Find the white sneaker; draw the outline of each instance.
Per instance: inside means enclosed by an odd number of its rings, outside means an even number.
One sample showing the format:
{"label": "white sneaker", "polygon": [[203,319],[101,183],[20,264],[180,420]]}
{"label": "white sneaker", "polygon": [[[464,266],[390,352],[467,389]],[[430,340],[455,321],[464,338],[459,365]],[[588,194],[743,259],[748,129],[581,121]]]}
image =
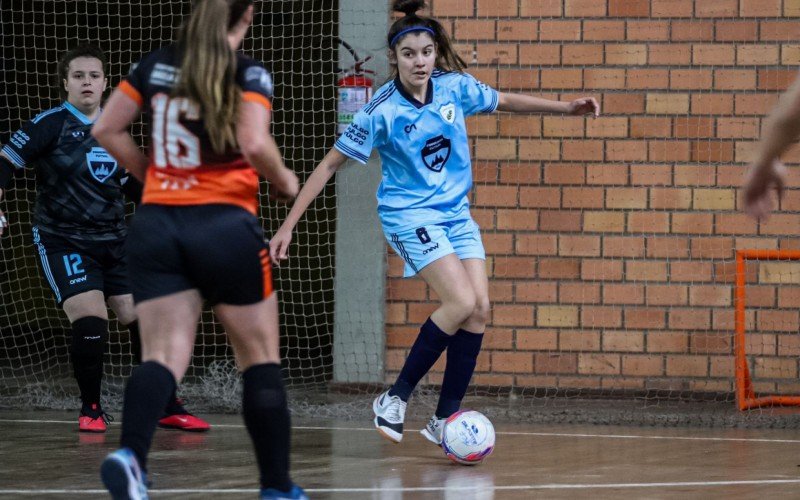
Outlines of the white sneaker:
{"label": "white sneaker", "polygon": [[434,414],[430,419],[425,428],[424,428],[419,432],[427,439],[438,446],[441,446],[443,433],[443,429],[446,419],[439,419]]}
{"label": "white sneaker", "polygon": [[402,439],[403,435],[403,424],[407,403],[403,401],[399,396],[389,396],[387,391],[378,396],[373,403],[373,410],[375,414],[374,424],[379,432],[386,438],[395,443],[399,443]]}

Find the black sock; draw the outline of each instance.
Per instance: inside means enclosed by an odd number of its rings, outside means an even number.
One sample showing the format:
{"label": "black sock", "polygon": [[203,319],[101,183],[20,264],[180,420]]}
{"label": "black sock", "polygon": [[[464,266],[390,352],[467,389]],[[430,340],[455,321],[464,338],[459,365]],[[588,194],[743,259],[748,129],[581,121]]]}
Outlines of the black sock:
{"label": "black sock", "polygon": [[437,418],[447,418],[458,410],[465,394],[476,365],[476,360],[481,348],[483,334],[475,334],[459,328],[447,349],[447,362],[439,400],[435,414]]}
{"label": "black sock", "polygon": [[108,335],[108,320],[93,316],[87,316],[79,319],[72,323],[72,342],[70,352],[74,375],[79,387],[81,400],[84,406],[100,403],[101,384],[103,373],[103,359],[105,352]]}
{"label": "black sock", "polygon": [[400,373],[397,380],[388,393],[392,396],[397,395],[404,401],[408,401],[413,390],[420,381],[436,362],[451,341],[452,336],[445,333],[429,318],[424,324],[423,324]]}
{"label": "black sock", "polygon": [[146,468],[147,456],[156,427],[157,421],[176,386],[176,382],[172,373],[164,366],[154,361],[148,361],[133,370],[125,389],[123,411],[122,433],[120,442],[121,446],[131,448],[137,457],[142,468]]}
{"label": "black sock", "polygon": [[286,492],[293,486],[289,476],[290,432],[291,427],[286,395],[279,364],[262,364],[252,366],[243,373],[243,414],[246,426],[253,442],[257,458],[262,488],[272,488]]}
{"label": "black sock", "polygon": [[138,325],[138,321],[134,321],[125,326],[129,329],[129,338],[131,345],[131,350],[134,360],[136,364],[141,364],[142,360],[142,356],[141,339]]}

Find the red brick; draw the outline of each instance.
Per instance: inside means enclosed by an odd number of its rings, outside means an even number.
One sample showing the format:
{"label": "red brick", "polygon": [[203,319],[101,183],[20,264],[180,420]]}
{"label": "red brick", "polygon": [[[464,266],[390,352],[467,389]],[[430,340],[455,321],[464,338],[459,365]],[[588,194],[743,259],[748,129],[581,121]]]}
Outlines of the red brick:
{"label": "red brick", "polygon": [[714,70],[714,88],[721,90],[745,90],[754,89],[756,82],[756,74],[755,70],[723,69]]}
{"label": "red brick", "polygon": [[721,18],[726,17],[737,17],[738,13],[738,0],[721,0],[705,1],[701,0],[695,2],[695,17],[702,17]]}
{"label": "red brick", "polygon": [[656,259],[663,258],[676,259],[689,258],[689,238],[680,238],[672,236],[658,237],[647,237],[647,257]]}
{"label": "red brick", "polygon": [[582,280],[589,281],[620,281],[623,277],[623,266],[622,261],[606,259],[585,259],[582,263],[580,276]]}
{"label": "red brick", "polygon": [[669,75],[669,87],[675,89],[707,89],[711,87],[713,82],[712,71],[709,69],[675,69],[670,71]]}
{"label": "red brick", "polygon": [[586,211],[584,217],[584,221],[583,230],[589,232],[605,232],[620,233],[625,231],[625,214],[621,212],[612,212]]}
{"label": "red brick", "polygon": [[711,186],[715,185],[715,170],[714,165],[700,164],[698,165],[677,165],[674,170],[675,185],[692,187]]}
{"label": "red brick", "polygon": [[603,102],[602,107],[604,114],[608,115],[619,114],[630,114],[643,113],[645,109],[645,94],[628,93],[610,94],[603,94]]}
{"label": "red brick", "polygon": [[622,325],[622,308],[615,306],[591,306],[587,305],[580,308],[581,326],[585,328],[620,328]]}
{"label": "red brick", "polygon": [[664,361],[662,356],[652,355],[624,355],[622,358],[622,371],[623,375],[645,376],[660,376],[664,374]]}
{"label": "red brick", "polygon": [[491,366],[493,372],[508,373],[531,373],[533,370],[533,357],[531,353],[523,352],[512,352],[496,351],[491,353]]}
{"label": "red brick", "polygon": [[691,20],[689,21],[673,21],[671,25],[671,39],[674,41],[709,41],[713,39],[714,33],[714,24],[710,21],[705,21]]}
{"label": "red brick", "polygon": [[463,16],[466,14],[472,16],[474,0],[450,0],[434,0],[432,3],[432,15],[436,17],[452,17]]}
{"label": "red brick", "polygon": [[732,305],[732,289],[730,286],[720,285],[715,286],[709,285],[696,285],[690,288],[690,304],[694,306],[717,306],[724,307]]}
{"label": "red brick", "polygon": [[735,99],[735,115],[763,115],[768,114],[777,102],[778,96],[769,94],[736,94]]}
{"label": "red brick", "polygon": [[634,284],[626,283],[622,284],[606,283],[603,288],[603,304],[644,304],[644,286],[639,284]]}
{"label": "red brick", "polygon": [[[458,40],[495,40],[495,20],[457,19],[454,23],[454,38]],[[535,27],[535,20],[533,22]]]}
{"label": "red brick", "polygon": [[519,6],[520,10],[519,15],[523,17],[560,17],[562,14],[562,1],[546,0],[519,0]]}
{"label": "red brick", "polygon": [[675,117],[673,123],[673,133],[675,137],[686,138],[696,137],[705,138],[714,137],[714,122],[713,118],[707,117]]}
{"label": "red brick", "polygon": [[519,203],[520,207],[537,208],[560,208],[561,204],[561,195],[560,190],[556,188],[540,187],[526,187],[520,189],[520,199]]}
{"label": "red brick", "polygon": [[691,99],[691,113],[697,115],[728,115],[733,113],[733,96],[730,94],[709,94],[702,93],[698,94],[692,94]]}
{"label": "red brick", "polygon": [[717,117],[717,137],[730,139],[743,138],[757,139],[760,135],[760,120],[756,118]]}
{"label": "red brick", "polygon": [[773,45],[742,45],[737,47],[736,58],[736,64],[741,66],[758,65],[776,65],[780,63],[780,47]]}
{"label": "red brick", "polygon": [[577,330],[578,331],[562,330],[559,335],[559,351],[600,351],[600,333],[595,331]]}
{"label": "red brick", "polygon": [[672,214],[672,233],[687,234],[713,234],[713,214],[709,213],[689,212],[681,212]]}
{"label": "red brick", "polygon": [[687,286],[683,285],[648,285],[646,288],[646,300],[648,305],[667,305],[672,306],[687,305]]}
{"label": "red brick", "polygon": [[520,46],[519,51],[519,63],[522,65],[530,65],[534,66],[547,65],[558,65],[561,60],[561,49],[560,45],[548,44],[535,44],[529,45],[525,44]]}
{"label": "red brick", "polygon": [[626,18],[631,17],[646,17],[650,15],[650,0],[608,0],[608,17],[622,17]]}
{"label": "red brick", "polygon": [[647,21],[629,20],[627,23],[627,40],[632,41],[669,41],[670,25],[668,21]]}
{"label": "red brick", "polygon": [[595,283],[588,283],[581,282],[577,283],[559,283],[559,302],[563,304],[577,303],[582,304],[596,304],[600,302],[600,285]]}
{"label": "red brick", "polygon": [[[537,20],[497,20],[497,39],[507,41],[524,41],[526,42],[538,40],[539,29]],[[458,34],[458,21],[456,21],[456,31]],[[488,22],[492,23],[495,21],[474,21],[477,22]]]}
{"label": "red brick", "polygon": [[560,157],[560,141],[556,140],[519,139],[519,158],[522,160],[558,160]]}
{"label": "red brick", "polygon": [[583,137],[584,125],[583,120],[564,118],[560,116],[545,116],[543,119],[543,135],[546,137]]}
{"label": "red brick", "polygon": [[606,64],[611,65],[645,65],[647,62],[647,45],[643,44],[606,44],[605,48]]}
{"label": "red brick", "polygon": [[756,41],[758,38],[758,23],[755,21],[734,21],[720,20],[716,22],[715,39],[718,41],[728,42],[733,41]]}
{"label": "red brick", "polygon": [[493,325],[498,326],[533,326],[534,307],[526,305],[516,305],[494,304],[492,314]]}
{"label": "red brick", "polygon": [[562,47],[562,64],[567,65],[598,65],[603,63],[604,55],[603,45],[597,44],[584,44],[567,44]]}
{"label": "red brick", "polygon": [[629,69],[627,72],[627,87],[631,89],[659,89],[669,87],[669,71],[665,69],[649,68],[644,69]]}
{"label": "red brick", "polygon": [[716,234],[749,235],[753,235],[757,234],[757,223],[752,218],[745,214],[715,214],[715,230]]}
{"label": "red brick", "polygon": [[708,370],[708,359],[703,356],[691,356],[671,355],[666,357],[666,375],[678,377],[693,376],[698,377],[707,376]]}
{"label": "red brick", "polygon": [[421,301],[427,299],[427,285],[420,279],[404,279],[400,280],[390,280],[387,289],[387,295],[393,300],[412,300]]}
{"label": "red brick", "polygon": [[620,141],[606,141],[606,150],[605,161],[614,162],[622,161],[626,162],[639,161],[646,161],[648,157],[648,146],[646,141],[636,141],[632,140]]}
{"label": "red brick", "polygon": [[695,308],[689,309],[673,308],[668,313],[668,323],[670,328],[683,330],[684,329],[690,330],[695,329],[708,330],[711,326],[710,317],[711,317],[709,309]]}
{"label": "red brick", "polygon": [[665,117],[630,117],[630,136],[643,138],[650,137],[669,137],[671,134],[671,118]]}
{"label": "red brick", "polygon": [[624,324],[627,329],[663,329],[666,323],[666,311],[660,308],[640,307],[629,307],[624,310]]}
{"label": "red brick", "polygon": [[667,267],[665,262],[651,261],[627,261],[625,267],[625,276],[627,280],[636,281],[651,281],[655,282],[660,281],[666,281],[667,277]]}
{"label": "red brick", "polygon": [[624,69],[594,68],[586,68],[584,71],[584,87],[588,89],[624,89],[625,85],[626,77]]}
{"label": "red brick", "polygon": [[497,228],[500,229],[523,230],[534,230],[538,229],[537,220],[537,215],[536,211],[531,211],[527,210],[523,211],[514,209],[515,210],[498,210],[497,217]]}
{"label": "red brick", "polygon": [[688,335],[683,332],[649,332],[647,336],[647,352],[674,352],[681,353],[688,352]]}
{"label": "red brick", "polygon": [[546,20],[544,19],[539,22],[540,28],[540,40],[545,41],[580,41],[581,37],[581,22],[570,20]]}
{"label": "red brick", "polygon": [[557,302],[558,297],[557,292],[557,284],[553,282],[520,282],[516,287],[516,293],[515,295],[516,301],[530,303],[546,303],[550,302],[553,303]]}
{"label": "red brick", "polygon": [[650,190],[650,209],[669,209],[673,210],[680,209],[689,209],[691,206],[692,194],[690,189],[660,188],[654,188]]}
{"label": "red brick", "polygon": [[476,115],[466,119],[466,122],[468,134],[472,136],[476,135],[493,136],[497,135],[497,116],[489,115]]}
{"label": "red brick", "polygon": [[553,235],[527,234],[520,234],[515,236],[515,253],[521,255],[556,255],[557,251],[557,236]]}
{"label": "red brick", "polygon": [[557,331],[546,329],[518,329],[516,335],[516,348],[522,350],[557,350]]}
{"label": "red brick", "polygon": [[660,17],[676,18],[685,17],[692,17],[693,13],[693,0],[651,0],[651,17],[655,18]]}
{"label": "red brick", "polygon": [[536,373],[575,373],[577,370],[577,354],[565,353],[561,354],[551,353],[534,353],[534,359],[535,369]]}
{"label": "red brick", "polygon": [[561,190],[563,200],[561,206],[564,208],[603,208],[603,197],[604,193],[602,188],[578,187],[564,187]]}
{"label": "red brick", "polygon": [[665,213],[649,212],[630,212],[628,215],[627,230],[633,233],[669,233],[669,215]]}
{"label": "red brick", "polygon": [[538,268],[538,277],[546,279],[577,279],[580,274],[580,261],[576,259],[568,259],[542,258],[539,263]]}
{"label": "red brick", "polygon": [[591,354],[578,354],[578,372],[585,374],[599,374],[608,375],[619,374],[621,370],[621,360],[619,355],[613,354],[604,354],[595,353]]}
{"label": "red brick", "polygon": [[539,231],[557,231],[561,232],[568,231],[580,231],[581,227],[581,212],[577,211],[564,211],[542,210],[539,215],[540,218]]}
{"label": "red brick", "polygon": [[687,65],[691,63],[691,44],[668,43],[670,44],[651,44],[648,49],[648,61],[651,66],[660,65],[658,66],[668,65],[672,66],[677,65]]}
{"label": "red brick", "polygon": [[740,17],[779,17],[782,15],[781,0],[740,0],[740,9],[739,13]]}
{"label": "red brick", "polygon": [[547,184],[554,184],[558,185],[569,184],[583,185],[586,181],[586,177],[584,165],[577,164],[553,163],[545,166],[544,175],[544,182]]}
{"label": "red brick", "polygon": [[586,127],[586,137],[626,137],[628,134],[628,119],[625,117],[598,117],[600,118],[587,120]]}
{"label": "red brick", "polygon": [[484,206],[495,206],[512,207],[517,206],[518,188],[511,186],[507,186],[477,185],[474,190],[476,204]]}
{"label": "red brick", "polygon": [[717,141],[713,142],[700,140],[702,141],[691,141],[691,161],[698,162],[709,162],[718,163],[723,162],[728,163],[734,161],[734,143],[729,141]]}
{"label": "red brick", "polygon": [[541,137],[541,117],[525,115],[498,114],[498,127],[500,136],[520,137]]}
{"label": "red brick", "polygon": [[591,164],[586,166],[586,183],[592,185],[624,185],[628,184],[628,169],[627,165],[621,164]]}
{"label": "red brick", "polygon": [[559,242],[559,255],[564,256],[600,256],[600,236],[561,235]]}
{"label": "red brick", "polygon": [[478,64],[505,65],[509,65],[516,64],[518,60],[517,49],[517,45],[505,43],[500,44],[486,43],[479,43],[477,47],[476,55]]}
{"label": "red brick", "polygon": [[[538,89],[539,85],[539,72],[535,69],[501,69],[498,73],[498,85],[505,89],[512,89],[531,90]],[[502,119],[507,117],[507,115],[500,115]],[[523,117],[516,117],[521,119]]]}
{"label": "red brick", "polygon": [[[512,17],[518,15],[517,2],[498,2],[495,0],[477,0],[477,16],[482,17]],[[461,14],[463,16],[463,10]]]}
{"label": "red brick", "polygon": [[606,15],[606,7],[605,2],[599,2],[595,0],[564,0],[564,17],[578,17],[582,18],[589,17],[601,17]]}
{"label": "red brick", "polygon": [[644,238],[636,236],[603,236],[603,257],[640,257],[644,256]]}
{"label": "red brick", "polygon": [[631,184],[642,186],[667,186],[672,184],[672,168],[667,165],[639,165],[635,164],[631,166]]}
{"label": "red brick", "polygon": [[642,209],[647,208],[647,202],[648,194],[646,189],[640,188],[608,188],[606,195],[606,207],[613,209]]}
{"label": "red brick", "polygon": [[541,69],[541,89],[577,89],[582,88],[583,84],[582,77],[582,69]]}
{"label": "red brick", "polygon": [[786,90],[797,77],[797,70],[777,69],[758,69],[758,89],[763,90],[777,90],[781,91]]}

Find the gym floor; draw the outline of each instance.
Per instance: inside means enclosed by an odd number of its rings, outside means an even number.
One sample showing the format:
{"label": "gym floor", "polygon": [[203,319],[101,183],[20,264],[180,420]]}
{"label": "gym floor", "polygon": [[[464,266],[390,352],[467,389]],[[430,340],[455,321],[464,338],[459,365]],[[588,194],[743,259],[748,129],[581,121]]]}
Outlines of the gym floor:
{"label": "gym floor", "polygon": [[[396,445],[382,439],[369,422],[293,419],[292,479],[305,488],[312,499],[443,499],[592,498],[704,498],[800,498],[800,430],[549,425],[497,425],[497,445],[494,453],[481,465],[469,467],[454,464],[418,433],[423,422],[408,422],[404,442]],[[38,411],[34,412],[0,411],[0,498],[105,498],[97,470],[103,457],[118,444],[120,422],[112,423],[107,434],[94,435],[77,433],[77,412]],[[233,500],[257,498],[257,473],[247,433],[238,415],[202,415],[214,425],[210,433],[198,434],[158,429],[150,458],[151,498],[165,498]]]}

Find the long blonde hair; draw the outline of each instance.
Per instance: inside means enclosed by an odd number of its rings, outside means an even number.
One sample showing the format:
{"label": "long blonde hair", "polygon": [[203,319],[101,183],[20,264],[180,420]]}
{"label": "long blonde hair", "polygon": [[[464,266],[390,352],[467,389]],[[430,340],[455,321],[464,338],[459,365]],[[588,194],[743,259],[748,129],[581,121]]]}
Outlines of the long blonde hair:
{"label": "long blonde hair", "polygon": [[228,30],[238,22],[253,0],[200,0],[196,5],[189,19],[182,28],[178,40],[179,47],[183,55],[179,80],[173,91],[173,95],[187,97],[199,103],[202,116],[213,150],[219,154],[237,146],[234,126],[241,93],[235,82],[237,58],[228,41]]}

